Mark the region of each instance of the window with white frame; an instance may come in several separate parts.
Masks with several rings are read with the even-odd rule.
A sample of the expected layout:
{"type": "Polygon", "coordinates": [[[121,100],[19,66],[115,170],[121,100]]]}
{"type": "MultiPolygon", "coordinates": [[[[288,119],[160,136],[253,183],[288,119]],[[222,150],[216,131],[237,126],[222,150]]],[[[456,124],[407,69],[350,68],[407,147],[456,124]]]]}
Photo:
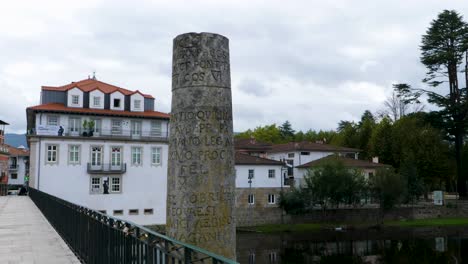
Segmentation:
{"type": "Polygon", "coordinates": [[[94,96],[93,99],[93,106],[96,107],[100,107],[101,105],[101,97],[97,96],[94,96]]]}
{"type": "Polygon", "coordinates": [[[142,122],[140,121],[136,121],[132,120],[131,123],[131,135],[135,137],[137,137],[141,136],[142,132],[142,122]]]}
{"type": "Polygon", "coordinates": [[[79,95],[72,95],[72,104],[74,105],[78,105],[79,103],[79,95]]]}
{"type": "Polygon", "coordinates": [[[47,125],[52,126],[58,126],[59,122],[59,117],[56,115],[48,115],[47,118],[47,125]]]}
{"type": "Polygon", "coordinates": [[[140,109],[141,107],[141,100],[134,100],[134,108],[136,109],[140,109]]]}
{"type": "Polygon", "coordinates": [[[80,118],[70,117],[69,120],[69,132],[71,133],[75,133],[75,134],[80,132],[81,124],[81,120],[80,118]]]}
{"type": "Polygon", "coordinates": [[[78,145],[69,145],[68,152],[68,162],[71,164],[79,164],[80,162],[80,146],[78,145]]]}
{"type": "Polygon", "coordinates": [[[94,133],[100,133],[101,131],[101,119],[92,119],[90,120],[94,121],[94,133]]]}
{"type": "Polygon", "coordinates": [[[294,158],[294,153],[288,153],[288,158],[294,158]]]}
{"type": "Polygon", "coordinates": [[[114,193],[119,192],[121,192],[121,181],[120,177],[111,177],[110,190],[110,192],[114,193]]]}
{"type": "Polygon", "coordinates": [[[271,204],[275,204],[276,200],[275,199],[275,194],[268,194],[268,203],[271,204]]]}
{"type": "Polygon", "coordinates": [[[161,163],[161,147],[152,147],[151,150],[151,164],[154,165],[160,165],[161,163]]]}
{"type": "Polygon", "coordinates": [[[253,179],[254,177],[254,170],[253,169],[249,169],[248,172],[248,179],[253,179]]]}
{"type": "Polygon", "coordinates": [[[131,150],[132,165],[141,165],[142,163],[142,147],[132,147],[131,150]]]}
{"type": "Polygon", "coordinates": [[[275,178],[275,170],[273,169],[269,169],[268,172],[268,178],[275,178]]]}
{"type": "Polygon", "coordinates": [[[120,167],[122,162],[122,147],[111,147],[111,166],[114,167],[120,167]]]}
{"type": "Polygon", "coordinates": [[[162,134],[162,125],[161,121],[152,121],[151,124],[151,135],[154,136],[161,136],[162,134]]]}
{"type": "Polygon", "coordinates": [[[46,152],[46,158],[47,163],[57,163],[58,161],[58,145],[47,145],[46,152]]]}
{"type": "Polygon", "coordinates": [[[112,120],[112,134],[114,134],[118,135],[122,134],[122,121],[120,120],[112,120]]]}
{"type": "Polygon", "coordinates": [[[101,177],[92,177],[91,180],[91,193],[101,193],[101,177]]]}
{"type": "Polygon", "coordinates": [[[248,204],[254,204],[255,200],[254,194],[249,194],[248,197],[248,204]]]}
{"type": "Polygon", "coordinates": [[[91,166],[100,166],[102,165],[102,161],[103,147],[101,146],[91,146],[91,166]]]}

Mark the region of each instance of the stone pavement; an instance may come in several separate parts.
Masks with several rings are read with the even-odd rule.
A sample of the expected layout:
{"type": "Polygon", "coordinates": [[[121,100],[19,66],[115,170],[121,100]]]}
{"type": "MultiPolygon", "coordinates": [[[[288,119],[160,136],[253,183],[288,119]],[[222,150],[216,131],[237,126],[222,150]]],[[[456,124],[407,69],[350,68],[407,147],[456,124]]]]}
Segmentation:
{"type": "Polygon", "coordinates": [[[0,196],[0,264],[21,264],[25,263],[38,264],[55,264],[80,263],[73,253],[28,196],[0,196]]]}

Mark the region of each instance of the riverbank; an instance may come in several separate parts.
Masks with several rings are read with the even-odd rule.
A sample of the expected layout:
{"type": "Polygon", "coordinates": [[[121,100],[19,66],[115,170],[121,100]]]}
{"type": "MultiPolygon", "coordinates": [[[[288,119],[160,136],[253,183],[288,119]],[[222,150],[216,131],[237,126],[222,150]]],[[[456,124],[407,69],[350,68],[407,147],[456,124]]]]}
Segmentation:
{"type": "Polygon", "coordinates": [[[292,224],[273,224],[249,227],[239,227],[238,231],[266,233],[270,233],[293,232],[291,233],[310,232],[324,230],[333,230],[340,231],[344,230],[367,229],[377,229],[387,227],[434,227],[457,226],[468,226],[468,218],[463,218],[436,218],[424,219],[408,220],[386,221],[382,223],[376,223],[372,222],[364,223],[314,223],[292,224]]]}

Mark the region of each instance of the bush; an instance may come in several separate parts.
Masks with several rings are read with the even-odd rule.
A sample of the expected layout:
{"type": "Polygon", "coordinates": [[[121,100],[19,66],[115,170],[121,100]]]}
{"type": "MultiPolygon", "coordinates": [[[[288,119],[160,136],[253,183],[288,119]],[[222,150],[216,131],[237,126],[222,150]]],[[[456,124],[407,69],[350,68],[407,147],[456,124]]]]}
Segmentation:
{"type": "Polygon", "coordinates": [[[391,169],[379,169],[376,173],[375,177],[372,178],[370,184],[373,195],[380,203],[381,208],[385,210],[391,209],[396,205],[401,203],[405,193],[405,184],[404,180],[400,175],[396,173],[391,169]]]}
{"type": "Polygon", "coordinates": [[[291,191],[285,192],[281,192],[280,196],[279,205],[282,208],[289,214],[302,214],[306,212],[305,208],[306,200],[303,195],[303,192],[299,189],[294,188],[292,187],[291,191]]]}

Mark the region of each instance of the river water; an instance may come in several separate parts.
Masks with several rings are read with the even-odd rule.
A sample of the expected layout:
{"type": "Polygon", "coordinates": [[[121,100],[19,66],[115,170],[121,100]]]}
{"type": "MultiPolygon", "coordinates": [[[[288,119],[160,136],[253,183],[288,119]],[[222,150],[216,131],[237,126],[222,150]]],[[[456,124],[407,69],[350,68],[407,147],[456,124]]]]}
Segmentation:
{"type": "Polygon", "coordinates": [[[296,263],[409,263],[468,263],[468,227],[428,228],[398,228],[380,228],[357,230],[347,230],[343,231],[327,230],[305,233],[292,233],[266,234],[247,232],[237,232],[237,262],[244,264],[268,264],[273,263],[277,264],[296,263]]]}

